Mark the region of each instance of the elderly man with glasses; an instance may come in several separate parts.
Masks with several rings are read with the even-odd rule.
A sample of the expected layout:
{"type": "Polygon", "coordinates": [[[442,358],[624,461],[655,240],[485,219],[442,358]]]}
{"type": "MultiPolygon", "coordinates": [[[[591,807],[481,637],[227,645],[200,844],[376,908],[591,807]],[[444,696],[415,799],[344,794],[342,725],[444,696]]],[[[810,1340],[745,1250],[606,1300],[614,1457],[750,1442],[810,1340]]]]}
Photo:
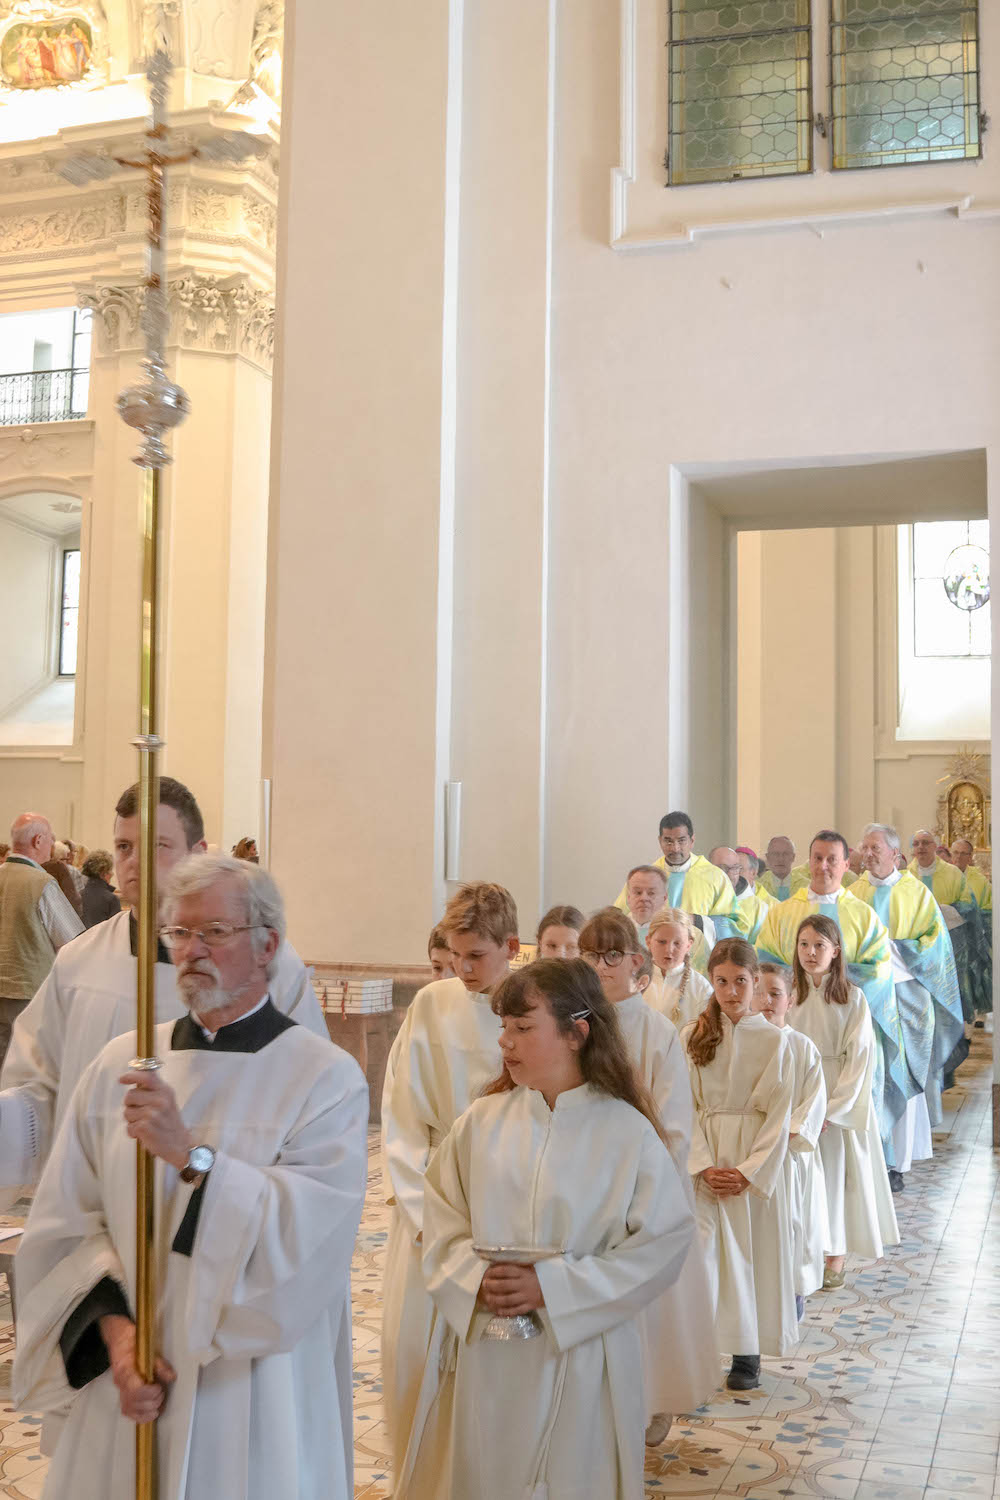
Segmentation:
{"type": "Polygon", "coordinates": [[[107,1045],[79,1084],[41,1180],[18,1258],[21,1299],[14,1384],[20,1406],[63,1418],[45,1487],[78,1500],[132,1500],[134,1426],[161,1417],[156,1445],[164,1495],[294,1495],[301,1500],[348,1500],[353,1495],[350,1265],[367,1179],[368,1088],[359,1066],[349,1055],[298,1025],[273,1004],[272,987],[285,925],[281,896],[268,873],[226,855],[185,859],[168,880],[163,937],[174,957],[183,1015],[156,1028],[157,1071],[133,1068],[134,1037],[122,1035],[107,1045]],[[152,1380],[137,1369],[135,1315],[135,1140],[156,1158],[157,1356],[152,1380]]]}
{"type": "MultiPolygon", "coordinates": [[[[0,1197],[10,1201],[20,1185],[37,1181],[78,1080],[103,1047],[116,1036],[135,1030],[137,982],[137,923],[129,909],[83,933],[59,952],[51,970],[16,1022],[0,1080],[0,1197]]],[[[202,814],[190,789],[171,777],[161,777],[157,815],[157,872],[161,885],[180,861],[191,855],[206,857],[202,814]]],[[[327,1041],[325,1021],[303,963],[285,939],[277,951],[270,992],[277,1008],[327,1041]]],[[[117,884],[127,909],[138,903],[138,789],[134,784],[121,795],[115,809],[113,846],[117,884]]],[[[161,942],[155,968],[157,1021],[176,1020],[184,1013],[170,954],[161,942]]]]}

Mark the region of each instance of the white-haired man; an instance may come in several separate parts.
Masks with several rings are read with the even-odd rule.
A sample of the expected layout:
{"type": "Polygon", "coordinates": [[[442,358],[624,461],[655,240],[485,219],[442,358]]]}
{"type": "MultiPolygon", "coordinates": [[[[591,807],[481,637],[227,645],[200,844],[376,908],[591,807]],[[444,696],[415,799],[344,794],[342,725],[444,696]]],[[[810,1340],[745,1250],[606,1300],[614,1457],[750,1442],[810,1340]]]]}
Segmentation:
{"type": "MultiPolygon", "coordinates": [[[[37,1180],[78,1079],[108,1041],[135,1028],[137,981],[137,923],[131,911],[126,909],[61,950],[53,967],[17,1020],[0,1080],[0,1195],[37,1180]]],[[[171,777],[160,777],[157,836],[158,880],[164,882],[173,868],[190,854],[204,855],[206,848],[201,811],[189,788],[171,777]]],[[[277,1008],[325,1040],[329,1034],[304,965],[286,940],[279,947],[270,993],[277,1008]]],[[[121,795],[115,808],[114,845],[116,877],[126,908],[138,905],[138,794],[134,784],[121,795]]],[[[169,954],[161,943],[155,970],[157,1021],[177,1020],[184,1012],[169,954]]]]}
{"type": "Polygon", "coordinates": [[[207,855],[181,863],[167,884],[163,936],[174,956],[185,1016],[156,1028],[157,1072],[133,1070],[134,1037],[122,1036],[108,1044],[80,1082],[40,1183],[19,1255],[20,1304],[14,1389],[21,1408],[64,1417],[45,1489],[80,1500],[130,1500],[134,1492],[134,1424],[158,1419],[160,1493],[175,1500],[212,1494],[258,1500],[281,1494],[301,1500],[346,1500],[353,1495],[349,1269],[366,1183],[367,1084],[354,1059],[281,1014],[270,997],[270,984],[285,926],[281,898],[270,875],[247,862],[207,855]],[[145,1383],[135,1366],[135,1139],[157,1158],[157,1361],[154,1380],[145,1383]]]}
{"type": "Polygon", "coordinates": [[[898,1015],[903,1032],[907,1067],[920,1092],[907,1101],[906,1111],[893,1128],[889,1178],[894,1192],[901,1191],[913,1161],[932,1156],[931,1127],[941,1122],[940,1095],[945,1076],[951,1074],[963,1057],[955,1052],[965,1044],[961,1002],[951,944],[939,906],[930,891],[908,871],[898,870],[895,857],[900,848],[899,834],[893,826],[874,822],[864,828],[860,848],[866,872],[851,888],[851,893],[874,908],[889,934],[898,1015]]]}
{"type": "Polygon", "coordinates": [[[41,867],[51,859],[54,842],[51,825],[43,815],[29,812],[17,816],[11,828],[9,853],[0,868],[0,1063],[6,1053],[14,1024],[51,969],[58,950],[84,930],[82,922],[52,875],[41,867]]]}
{"type": "Polygon", "coordinates": [[[981,914],[970,892],[966,876],[961,868],[941,858],[937,853],[938,841],[933,831],[922,827],[914,833],[911,842],[912,858],[908,867],[911,873],[930,890],[941,909],[952,941],[965,1019],[970,1021],[992,1008],[991,979],[991,962],[986,963],[986,940],[981,935],[981,914]]]}

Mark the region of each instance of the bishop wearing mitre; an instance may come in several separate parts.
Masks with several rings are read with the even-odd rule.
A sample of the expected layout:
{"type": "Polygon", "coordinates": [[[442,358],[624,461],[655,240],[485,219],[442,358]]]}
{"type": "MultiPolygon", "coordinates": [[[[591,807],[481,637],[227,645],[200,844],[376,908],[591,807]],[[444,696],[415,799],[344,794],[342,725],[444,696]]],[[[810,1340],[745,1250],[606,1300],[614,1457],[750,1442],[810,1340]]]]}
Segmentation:
{"type": "Polygon", "coordinates": [[[43,1173],[19,1254],[19,1324],[13,1388],[20,1408],[45,1414],[45,1447],[54,1451],[43,1495],[53,1500],[133,1500],[135,1478],[134,1424],[156,1419],[160,1500],[201,1500],[212,1494],[258,1500],[346,1500],[353,1495],[349,1267],[365,1190],[368,1090],[356,1062],[277,1010],[269,994],[269,975],[285,931],[281,898],[270,876],[252,864],[206,854],[177,865],[167,886],[162,937],[173,957],[187,1014],[155,1029],[159,1071],[133,1069],[135,1034],[114,1038],[81,1076],[43,1173]],[[141,1379],[135,1361],[135,1140],[155,1156],[157,1362],[153,1381],[141,1379]]]}

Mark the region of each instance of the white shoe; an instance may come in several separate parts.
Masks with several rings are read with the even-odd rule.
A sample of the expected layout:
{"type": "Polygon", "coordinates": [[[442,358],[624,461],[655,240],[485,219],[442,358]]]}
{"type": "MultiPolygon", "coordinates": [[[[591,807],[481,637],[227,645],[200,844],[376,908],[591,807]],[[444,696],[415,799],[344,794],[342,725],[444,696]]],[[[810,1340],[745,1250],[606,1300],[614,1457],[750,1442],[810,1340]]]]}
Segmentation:
{"type": "Polygon", "coordinates": [[[665,1413],[655,1413],[645,1433],[645,1443],[647,1447],[657,1447],[662,1444],[670,1432],[673,1421],[673,1415],[665,1413]]]}

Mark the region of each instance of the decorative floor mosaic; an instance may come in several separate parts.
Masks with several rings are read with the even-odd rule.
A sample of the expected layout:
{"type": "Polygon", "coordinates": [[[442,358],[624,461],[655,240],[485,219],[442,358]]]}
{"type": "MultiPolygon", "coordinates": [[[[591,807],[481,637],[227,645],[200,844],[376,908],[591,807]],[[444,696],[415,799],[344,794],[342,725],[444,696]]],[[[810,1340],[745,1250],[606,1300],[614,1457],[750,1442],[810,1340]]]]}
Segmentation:
{"type": "MultiPolygon", "coordinates": [[[[947,1094],[945,1132],[935,1137],[935,1161],[915,1167],[897,1204],[903,1243],[882,1263],[849,1262],[847,1284],[840,1292],[816,1294],[808,1304],[801,1343],[792,1358],[765,1361],[762,1388],[746,1395],[718,1392],[712,1403],[676,1424],[668,1441],[647,1462],[646,1495],[718,1500],[794,1500],[808,1496],[847,1500],[955,1500],[961,1496],[1000,1498],[997,1455],[1000,1443],[1000,1212],[1000,1159],[990,1145],[990,1039],[979,1032],[957,1088],[947,1094]]],[[[382,1417],[379,1354],[381,1276],[386,1234],[376,1137],[373,1131],[369,1193],[353,1265],[356,1500],[387,1500],[392,1489],[382,1417]]],[[[37,1453],[38,1425],[13,1411],[7,1397],[13,1336],[7,1299],[0,1297],[0,1500],[39,1500],[46,1466],[37,1453]]]]}

